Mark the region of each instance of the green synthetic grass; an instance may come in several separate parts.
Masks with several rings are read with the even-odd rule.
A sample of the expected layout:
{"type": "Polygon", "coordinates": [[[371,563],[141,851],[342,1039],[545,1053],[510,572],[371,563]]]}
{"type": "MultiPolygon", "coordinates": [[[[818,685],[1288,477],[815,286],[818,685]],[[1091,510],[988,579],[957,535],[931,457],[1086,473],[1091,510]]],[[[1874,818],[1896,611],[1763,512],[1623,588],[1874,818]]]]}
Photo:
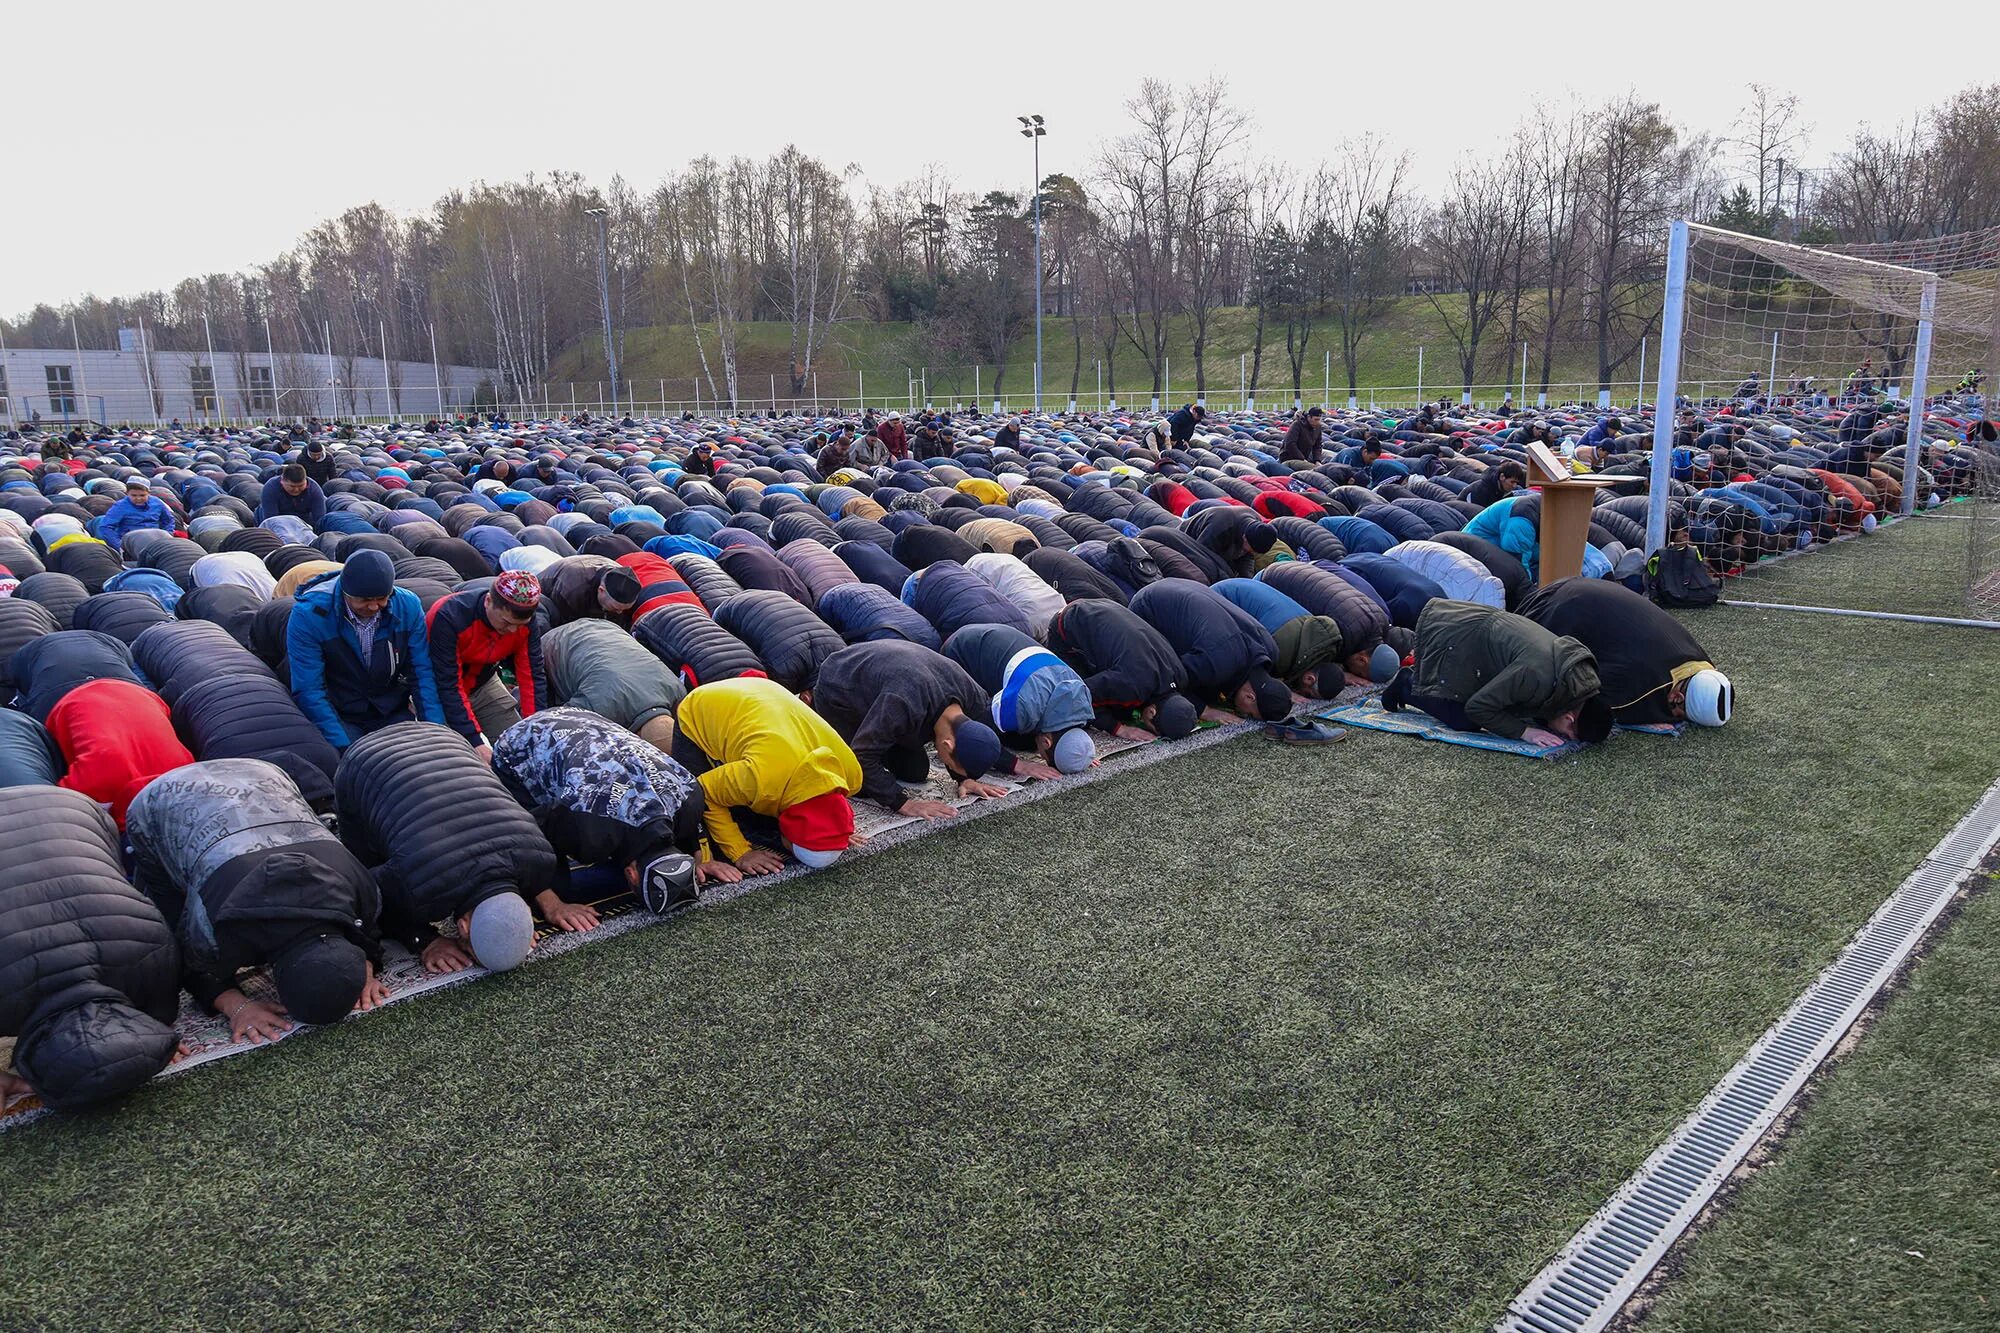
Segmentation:
{"type": "Polygon", "coordinates": [[[706,912],[158,1085],[106,1115],[43,1121],[0,1136],[0,1327],[570,1327],[589,1322],[707,1327],[1481,1327],[1699,1099],[1992,778],[2000,742],[2000,656],[1976,632],[1721,608],[1694,621],[1742,690],[1736,724],[1681,741],[1627,735],[1579,760],[1545,763],[1360,732],[1333,750],[1292,750],[1249,737],[1046,800],[706,912]]]}
{"type": "Polygon", "coordinates": [[[1694,1242],[1682,1273],[1643,1327],[1663,1333],[1710,1331],[1929,1333],[1993,1328],[2000,1323],[2000,1019],[2000,896],[1989,887],[1975,897],[1885,1010],[1876,1029],[1831,1074],[1796,1132],[1712,1229],[1694,1242]]]}
{"type": "Polygon", "coordinates": [[[1985,618],[1986,613],[1968,610],[1966,593],[1974,527],[1990,528],[1992,518],[1976,518],[1972,502],[1956,500],[1931,511],[1921,511],[1878,532],[1840,541],[1801,557],[1759,562],[1725,583],[1722,596],[1736,600],[1932,616],[1985,618]]]}
{"type": "MultiPolygon", "coordinates": [[[[928,373],[929,394],[939,404],[991,399],[995,365],[986,363],[976,381],[970,355],[945,356],[927,349],[912,324],[851,321],[836,325],[817,361],[821,399],[907,407],[910,378],[928,373]]],[[[1420,383],[1427,398],[1458,394],[1460,382],[1456,350],[1430,301],[1420,296],[1394,300],[1371,328],[1362,345],[1356,380],[1365,405],[1372,387],[1405,389],[1380,401],[1414,401],[1420,383]]],[[[640,401],[691,400],[702,364],[687,326],[646,326],[625,330],[619,373],[640,401]]],[[[1074,379],[1081,406],[1096,407],[1101,348],[1085,322],[1079,360],[1076,333],[1067,319],[1050,315],[1044,322],[1045,401],[1064,406],[1074,379]]],[[[1211,404],[1234,410],[1255,340],[1255,310],[1227,307],[1213,316],[1206,353],[1206,390],[1211,404]]],[[[790,327],[777,321],[739,324],[739,385],[744,401],[769,400],[775,375],[778,398],[789,399],[790,327]]],[[[601,336],[588,334],[558,355],[545,378],[557,404],[571,383],[578,401],[593,402],[607,373],[601,336]]],[[[1344,404],[1347,385],[1336,326],[1316,327],[1302,366],[1301,392],[1307,401],[1319,401],[1327,387],[1326,353],[1332,351],[1331,397],[1344,404]]],[[[1596,400],[1595,344],[1559,346],[1552,370],[1552,401],[1596,400]]],[[[1504,327],[1490,336],[1491,351],[1482,350],[1477,397],[1495,405],[1508,387],[1519,393],[1519,344],[1506,348],[1504,327]]],[[[1256,382],[1259,400],[1269,408],[1289,405],[1291,377],[1282,324],[1265,328],[1264,354],[1256,382]]],[[[1168,345],[1169,398],[1175,405],[1194,396],[1197,376],[1190,329],[1177,319],[1168,345]]],[[[1153,377],[1136,351],[1120,343],[1108,378],[1121,404],[1145,403],[1153,377]]],[[[1011,346],[1002,390],[1010,399],[1033,394],[1033,327],[1011,346]]],[[[1617,372],[1619,402],[1631,400],[1639,369],[1635,363],[1617,372]]],[[[723,385],[720,359],[712,328],[703,331],[710,373],[723,385]]],[[[1539,345],[1530,348],[1529,402],[1539,387],[1539,345]]],[[[699,390],[704,402],[714,397],[705,378],[699,390]]]]}

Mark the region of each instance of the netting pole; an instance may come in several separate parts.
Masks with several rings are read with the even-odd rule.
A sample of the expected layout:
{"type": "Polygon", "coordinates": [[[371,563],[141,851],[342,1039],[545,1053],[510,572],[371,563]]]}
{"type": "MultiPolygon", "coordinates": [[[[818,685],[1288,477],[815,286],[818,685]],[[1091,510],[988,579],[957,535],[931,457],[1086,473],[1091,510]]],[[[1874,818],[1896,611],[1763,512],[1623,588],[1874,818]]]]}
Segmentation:
{"type": "Polygon", "coordinates": [[[1677,416],[1678,374],[1683,332],[1688,262],[1689,226],[1683,219],[1671,222],[1662,317],[1662,341],[1659,355],[1646,542],[1648,554],[1665,546],[1672,471],[1672,452],[1677,416]]]}
{"type": "Polygon", "coordinates": [[[1925,279],[1920,300],[1915,353],[1906,439],[1903,485],[1899,512],[1905,516],[1912,514],[1915,508],[1926,406],[1927,384],[1938,278],[1934,273],[1925,279]]]}

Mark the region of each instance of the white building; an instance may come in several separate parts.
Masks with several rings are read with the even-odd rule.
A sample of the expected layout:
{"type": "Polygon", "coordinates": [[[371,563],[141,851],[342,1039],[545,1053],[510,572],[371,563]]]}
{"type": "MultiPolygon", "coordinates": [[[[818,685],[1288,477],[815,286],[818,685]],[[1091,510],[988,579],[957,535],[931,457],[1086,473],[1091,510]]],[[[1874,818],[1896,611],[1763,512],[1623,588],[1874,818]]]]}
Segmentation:
{"type": "Polygon", "coordinates": [[[8,349],[0,353],[0,421],[9,426],[26,425],[38,415],[43,425],[86,419],[107,423],[210,422],[302,417],[428,418],[471,407],[483,383],[490,394],[499,376],[488,368],[334,355],[219,351],[215,354],[151,350],[141,354],[136,336],[121,338],[122,350],[8,349]]]}

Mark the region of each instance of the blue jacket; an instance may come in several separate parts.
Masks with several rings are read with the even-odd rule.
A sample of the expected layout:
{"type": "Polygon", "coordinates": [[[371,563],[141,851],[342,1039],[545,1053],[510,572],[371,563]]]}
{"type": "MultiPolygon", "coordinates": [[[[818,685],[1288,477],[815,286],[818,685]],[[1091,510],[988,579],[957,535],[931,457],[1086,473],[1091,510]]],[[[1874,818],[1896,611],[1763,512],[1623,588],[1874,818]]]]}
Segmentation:
{"type": "Polygon", "coordinates": [[[382,615],[386,622],[375,635],[371,660],[362,662],[358,637],[343,611],[338,575],[330,574],[308,583],[297,595],[288,620],[287,646],[292,692],[300,708],[338,750],[344,750],[360,733],[351,733],[342,716],[364,721],[389,717],[409,704],[420,721],[444,723],[444,714],[432,668],[422,603],[412,591],[396,587],[382,615]]]}
{"type": "Polygon", "coordinates": [[[1258,620],[1263,627],[1274,635],[1291,620],[1313,614],[1302,604],[1270,584],[1257,579],[1234,578],[1215,583],[1214,590],[1258,620]]]}
{"type": "Polygon", "coordinates": [[[172,510],[158,497],[149,497],[145,506],[135,506],[128,497],[115,502],[97,522],[95,535],[115,551],[120,551],[123,537],[127,532],[150,529],[172,532],[177,526],[172,510]]]}
{"type": "Polygon", "coordinates": [[[1538,575],[1539,557],[1539,527],[1534,521],[1513,515],[1517,497],[1508,497],[1493,503],[1467,523],[1463,530],[1466,534],[1488,541],[1518,558],[1531,576],[1538,575]]]}

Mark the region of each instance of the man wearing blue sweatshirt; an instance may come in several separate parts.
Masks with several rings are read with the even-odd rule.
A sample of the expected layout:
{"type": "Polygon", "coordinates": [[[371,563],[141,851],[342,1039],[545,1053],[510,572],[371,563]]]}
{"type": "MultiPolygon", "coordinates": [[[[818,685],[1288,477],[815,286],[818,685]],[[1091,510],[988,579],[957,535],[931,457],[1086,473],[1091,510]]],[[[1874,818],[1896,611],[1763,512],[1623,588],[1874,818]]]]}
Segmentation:
{"type": "Polygon", "coordinates": [[[156,529],[172,533],[176,527],[176,521],[170,507],[152,495],[148,483],[141,477],[135,476],[127,480],[125,497],[114,503],[98,521],[96,536],[114,551],[119,551],[125,534],[138,530],[156,529]]]}

